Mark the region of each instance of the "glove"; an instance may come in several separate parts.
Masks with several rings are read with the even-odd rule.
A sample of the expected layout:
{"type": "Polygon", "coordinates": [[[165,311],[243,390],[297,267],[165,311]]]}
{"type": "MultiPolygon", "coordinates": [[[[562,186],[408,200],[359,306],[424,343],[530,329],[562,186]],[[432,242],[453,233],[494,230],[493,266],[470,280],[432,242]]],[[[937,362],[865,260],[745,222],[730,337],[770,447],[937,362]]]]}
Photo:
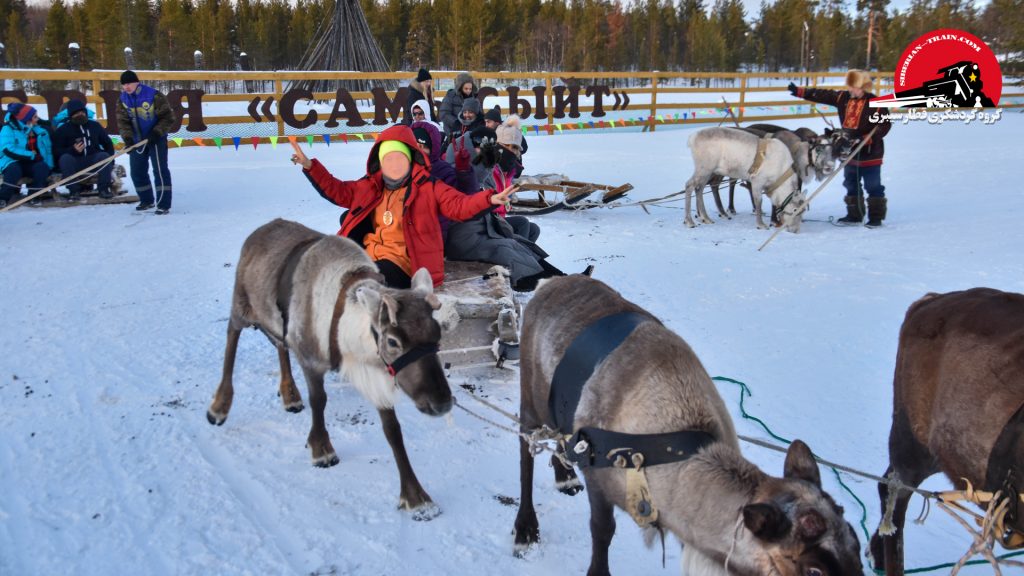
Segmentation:
{"type": "Polygon", "coordinates": [[[790,95],[796,96],[798,92],[798,88],[794,83],[790,82],[787,87],[788,91],[792,94],[790,95]]]}
{"type": "Polygon", "coordinates": [[[492,168],[497,163],[498,159],[499,148],[495,139],[485,138],[481,142],[480,150],[478,156],[478,157],[485,167],[492,168]]]}
{"type": "Polygon", "coordinates": [[[465,172],[470,170],[470,155],[462,138],[459,138],[454,141],[455,169],[459,172],[465,172]]]}
{"type": "Polygon", "coordinates": [[[154,127],[149,134],[149,140],[156,140],[161,138],[166,135],[158,128],[154,127]]]}
{"type": "Polygon", "coordinates": [[[126,148],[129,147],[133,146],[135,144],[135,140],[133,136],[128,136],[126,137],[122,137],[122,139],[126,148]]]}

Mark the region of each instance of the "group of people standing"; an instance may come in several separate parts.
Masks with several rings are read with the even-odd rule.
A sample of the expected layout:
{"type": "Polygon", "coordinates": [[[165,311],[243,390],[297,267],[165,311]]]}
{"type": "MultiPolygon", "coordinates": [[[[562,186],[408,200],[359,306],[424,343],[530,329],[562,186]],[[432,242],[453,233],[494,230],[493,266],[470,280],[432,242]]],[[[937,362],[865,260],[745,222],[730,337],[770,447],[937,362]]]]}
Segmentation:
{"type": "MultiPolygon", "coordinates": [[[[0,172],[4,178],[0,190],[0,208],[21,199],[21,179],[29,178],[29,194],[44,189],[55,170],[67,177],[99,164],[95,171],[98,197],[105,199],[114,197],[111,189],[113,162],[103,162],[115,154],[114,145],[105,128],[94,120],[94,115],[81,100],[73,99],[66,102],[59,113],[51,120],[40,120],[37,110],[31,105],[16,102],[9,104],[0,133],[0,172]]],[[[119,77],[122,87],[117,114],[120,136],[127,148],[145,140],[146,144],[132,151],[130,157],[131,178],[141,203],[135,209],[141,211],[157,208],[155,214],[168,214],[171,206],[171,179],[167,164],[167,135],[177,121],[164,95],[150,86],[142,84],[134,71],[126,71],[119,77]],[[154,189],[148,171],[151,163],[157,184],[154,189]]],[[[77,200],[84,189],[83,181],[93,174],[88,173],[67,184],[70,200],[77,200]]]]}

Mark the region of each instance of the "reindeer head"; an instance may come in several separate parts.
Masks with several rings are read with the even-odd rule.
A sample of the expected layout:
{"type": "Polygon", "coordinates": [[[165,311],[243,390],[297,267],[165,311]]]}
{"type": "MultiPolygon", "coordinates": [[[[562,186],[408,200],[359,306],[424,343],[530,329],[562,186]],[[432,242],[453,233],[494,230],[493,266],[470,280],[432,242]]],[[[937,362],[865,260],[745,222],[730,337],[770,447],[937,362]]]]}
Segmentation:
{"type": "Polygon", "coordinates": [[[816,179],[820,181],[833,172],[835,167],[836,156],[831,139],[826,136],[822,136],[809,143],[811,147],[810,153],[811,163],[814,167],[816,179]]]}
{"type": "Polygon", "coordinates": [[[452,408],[451,392],[437,355],[441,333],[440,326],[433,316],[433,311],[440,307],[440,303],[433,291],[433,285],[429,272],[422,267],[413,277],[411,289],[405,290],[387,288],[359,287],[356,293],[357,300],[369,313],[378,355],[398,386],[410,397],[421,412],[431,415],[443,415],[452,408]]]}
{"type": "Polygon", "coordinates": [[[795,176],[792,180],[792,185],[791,190],[782,201],[781,212],[780,218],[783,226],[790,232],[795,233],[799,232],[802,222],[802,215],[806,208],[807,201],[803,191],[799,189],[795,176]]]}
{"type": "Polygon", "coordinates": [[[750,503],[742,508],[743,524],[758,546],[755,562],[760,565],[760,573],[775,576],[861,576],[863,572],[860,556],[860,545],[853,528],[843,517],[843,510],[822,488],[817,464],[806,444],[798,440],[789,447],[785,463],[783,479],[770,477],[759,485],[750,503]]]}

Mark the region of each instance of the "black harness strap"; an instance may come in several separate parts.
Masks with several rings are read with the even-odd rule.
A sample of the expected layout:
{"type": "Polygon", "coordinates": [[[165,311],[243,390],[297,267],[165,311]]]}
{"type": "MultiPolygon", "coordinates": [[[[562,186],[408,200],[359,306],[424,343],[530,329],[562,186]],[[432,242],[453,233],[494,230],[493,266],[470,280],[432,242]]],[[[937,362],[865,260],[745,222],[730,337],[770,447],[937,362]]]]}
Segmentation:
{"type": "Polygon", "coordinates": [[[651,434],[629,434],[589,427],[585,427],[576,432],[567,443],[566,456],[580,468],[633,467],[632,458],[634,454],[643,454],[643,467],[682,461],[694,455],[702,448],[715,442],[716,438],[706,431],[692,430],[651,434]]]}
{"type": "Polygon", "coordinates": [[[549,394],[549,410],[557,429],[566,435],[572,434],[575,414],[585,383],[594,372],[596,366],[610,354],[643,322],[651,320],[650,316],[634,312],[622,312],[601,318],[584,329],[570,344],[555,370],[549,394]]]}

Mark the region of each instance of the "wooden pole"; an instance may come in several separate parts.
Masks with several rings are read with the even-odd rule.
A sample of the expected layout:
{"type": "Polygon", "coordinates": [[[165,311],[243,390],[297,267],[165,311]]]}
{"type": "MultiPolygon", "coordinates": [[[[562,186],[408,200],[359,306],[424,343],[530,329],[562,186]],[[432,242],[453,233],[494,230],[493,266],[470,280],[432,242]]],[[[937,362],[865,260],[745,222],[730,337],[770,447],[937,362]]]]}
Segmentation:
{"type": "Polygon", "coordinates": [[[68,176],[55,183],[35,192],[16,202],[0,209],[0,213],[8,211],[21,205],[43,194],[53,190],[59,186],[72,180],[94,169],[114,160],[114,159],[148,143],[148,138],[129,147],[126,147],[119,152],[88,167],[70,176],[68,176]]]}

